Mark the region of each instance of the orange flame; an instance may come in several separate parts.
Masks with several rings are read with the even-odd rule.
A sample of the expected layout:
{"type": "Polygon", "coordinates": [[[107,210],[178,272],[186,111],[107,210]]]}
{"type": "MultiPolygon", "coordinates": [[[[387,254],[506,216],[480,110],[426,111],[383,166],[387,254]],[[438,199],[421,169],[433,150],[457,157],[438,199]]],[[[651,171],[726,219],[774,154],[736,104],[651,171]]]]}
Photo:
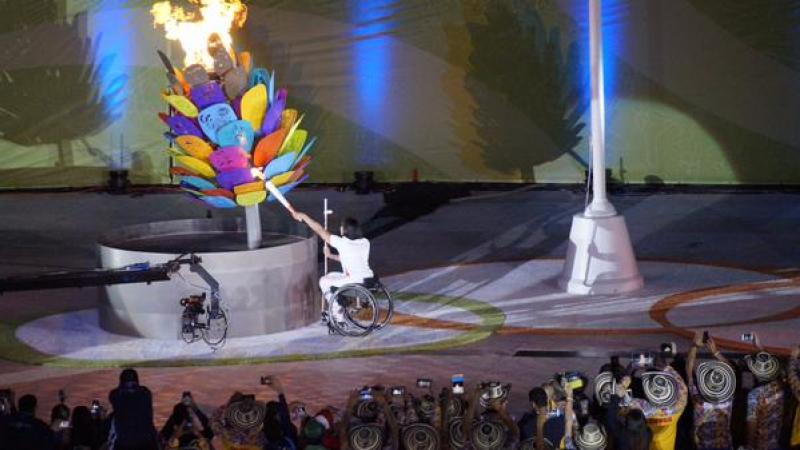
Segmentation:
{"type": "Polygon", "coordinates": [[[247,9],[240,0],[187,0],[193,7],[188,11],[180,6],[174,6],[168,0],[155,3],[151,9],[151,13],[154,18],[154,26],[164,25],[167,39],[179,41],[185,54],[184,61],[185,66],[200,64],[209,70],[213,69],[213,58],[209,53],[208,48],[214,34],[218,35],[223,46],[233,55],[231,30],[234,26],[238,28],[242,27],[246,19],[247,9]]]}

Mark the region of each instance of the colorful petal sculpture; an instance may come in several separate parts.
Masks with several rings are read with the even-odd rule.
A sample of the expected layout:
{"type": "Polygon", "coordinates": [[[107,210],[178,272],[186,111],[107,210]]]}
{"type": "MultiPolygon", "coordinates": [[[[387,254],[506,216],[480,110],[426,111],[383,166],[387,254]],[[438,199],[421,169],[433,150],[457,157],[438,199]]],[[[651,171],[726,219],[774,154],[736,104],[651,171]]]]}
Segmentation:
{"type": "Polygon", "coordinates": [[[220,208],[247,207],[274,200],[266,191],[264,180],[270,180],[284,195],[307,178],[305,168],[311,159],[306,155],[317,139],[306,130],[298,129],[303,117],[298,111],[287,107],[288,90],[275,88],[275,75],[262,68],[252,67],[252,57],[248,52],[238,54],[235,61],[225,61],[226,71],[210,75],[201,66],[193,65],[182,70],[174,69],[176,79],[171,82],[171,89],[161,96],[170,107],[171,114],[159,114],[160,119],[171,129],[163,135],[174,146],[167,150],[179,165],[169,169],[171,175],[178,177],[182,189],[193,199],[205,205],[220,208]]]}
{"type": "Polygon", "coordinates": [[[250,123],[253,130],[260,130],[265,114],[267,107],[267,88],[262,84],[258,84],[247,91],[243,96],[241,102],[241,115],[242,119],[250,123]]]}
{"type": "Polygon", "coordinates": [[[207,142],[197,136],[189,135],[185,135],[183,136],[179,136],[174,140],[184,152],[198,159],[207,160],[214,150],[207,142]]]}

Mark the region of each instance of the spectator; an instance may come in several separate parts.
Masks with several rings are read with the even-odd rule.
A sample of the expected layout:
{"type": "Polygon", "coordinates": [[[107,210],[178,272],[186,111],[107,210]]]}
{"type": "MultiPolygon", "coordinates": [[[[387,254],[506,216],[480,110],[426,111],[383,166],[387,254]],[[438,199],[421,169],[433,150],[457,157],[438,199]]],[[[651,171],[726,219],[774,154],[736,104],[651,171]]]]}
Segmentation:
{"type": "Polygon", "coordinates": [[[757,386],[748,393],[747,400],[747,446],[753,450],[775,450],[780,448],[779,442],[782,426],[784,398],[784,386],[779,378],[780,372],[780,363],[775,356],[765,351],[755,333],[753,342],[758,351],[754,354],[748,355],[745,359],[748,368],[757,381],[757,386]]]}
{"type": "Polygon", "coordinates": [[[266,384],[278,395],[278,401],[271,401],[266,406],[266,413],[264,419],[263,429],[265,437],[267,443],[265,449],[270,450],[295,450],[297,447],[297,430],[291,421],[289,409],[282,384],[277,376],[265,377],[266,384]]]}
{"type": "Polygon", "coordinates": [[[201,449],[207,449],[211,447],[211,441],[214,435],[207,417],[196,405],[190,393],[186,392],[183,396],[181,402],[175,405],[172,413],[159,434],[162,447],[168,449],[178,449],[191,445],[201,449]]]}
{"type": "Polygon", "coordinates": [[[262,450],[266,442],[263,429],[266,412],[264,403],[256,400],[254,395],[245,395],[240,392],[236,392],[230,398],[227,403],[216,410],[211,421],[213,431],[220,439],[225,450],[262,450]]]}
{"type": "Polygon", "coordinates": [[[105,441],[102,436],[101,425],[101,419],[92,416],[90,409],[84,406],[76,406],[72,413],[72,427],[70,435],[70,450],[98,450],[105,441]]]}
{"type": "MultiPolygon", "coordinates": [[[[525,413],[518,423],[519,434],[519,438],[521,442],[542,437],[543,441],[542,445],[556,445],[562,441],[565,433],[565,419],[563,414],[555,414],[550,416],[548,408],[549,399],[545,389],[541,387],[534,387],[528,394],[531,410],[525,413]]],[[[535,445],[534,448],[539,448],[539,445],[535,445]]]]}
{"type": "Polygon", "coordinates": [[[689,389],[693,403],[693,437],[697,450],[733,450],[733,444],[730,428],[733,403],[733,397],[736,387],[736,379],[734,369],[718,350],[714,341],[710,336],[704,343],[703,334],[697,332],[687,358],[687,378],[689,389]],[[696,369],[695,365],[697,350],[706,345],[716,360],[701,363],[696,369]],[[694,380],[696,370],[698,379],[694,380]]]}
{"type": "Polygon", "coordinates": [[[465,440],[471,443],[474,448],[481,448],[475,432],[480,432],[485,428],[483,424],[490,425],[500,425],[508,432],[505,441],[500,448],[514,448],[519,441],[520,435],[519,428],[507,412],[507,401],[511,386],[496,383],[478,385],[472,394],[463,425],[465,440]],[[485,410],[478,415],[478,406],[481,404],[485,405],[485,410]],[[473,420],[478,418],[478,428],[473,427],[473,420]]]}
{"type": "Polygon", "coordinates": [[[564,414],[565,420],[564,436],[562,448],[569,450],[604,450],[607,446],[607,439],[605,433],[599,425],[591,419],[580,428],[576,422],[577,418],[573,411],[574,399],[574,393],[570,383],[564,383],[564,389],[566,394],[566,398],[564,414]]]}
{"type": "Polygon", "coordinates": [[[616,450],[649,450],[652,439],[652,433],[646,423],[645,415],[640,409],[632,408],[621,409],[621,404],[629,395],[627,390],[630,384],[630,377],[624,376],[619,384],[615,385],[615,392],[610,395],[606,419],[607,429],[616,450]]]}
{"type": "Polygon", "coordinates": [[[652,432],[651,450],[674,450],[677,434],[677,424],[688,402],[688,389],[684,381],[675,369],[671,367],[671,355],[663,352],[658,355],[655,364],[656,372],[648,372],[649,381],[643,383],[645,398],[637,398],[633,400],[632,404],[644,413],[649,427],[652,432]]]}
{"type": "MultiPolygon", "coordinates": [[[[796,403],[800,403],[800,345],[793,347],[788,370],[788,381],[795,399],[796,403]]],[[[800,447],[800,406],[798,406],[795,411],[792,423],[793,424],[790,437],[790,444],[791,448],[800,447]]]]}
{"type": "Polygon", "coordinates": [[[21,397],[18,403],[17,412],[9,417],[5,423],[0,442],[0,450],[55,450],[55,438],[53,433],[46,423],[35,417],[37,402],[36,396],[28,394],[21,397]]]}
{"type": "Polygon", "coordinates": [[[298,441],[298,446],[304,449],[309,448],[312,450],[338,450],[340,446],[337,430],[340,424],[336,419],[336,414],[332,407],[328,407],[318,412],[314,417],[306,416],[301,423],[301,432],[298,441]]]}
{"type": "Polygon", "coordinates": [[[362,393],[358,390],[351,392],[344,413],[339,430],[340,434],[340,450],[358,450],[361,445],[355,446],[351,445],[351,441],[359,444],[364,443],[371,447],[377,445],[377,448],[385,448],[391,450],[397,450],[399,446],[399,427],[391,410],[388,402],[382,390],[373,388],[369,393],[362,393]]]}
{"type": "Polygon", "coordinates": [[[68,449],[70,438],[71,429],[70,418],[70,409],[64,403],[56,404],[51,411],[51,418],[50,427],[54,434],[57,450],[64,450],[68,449]]]}
{"type": "Polygon", "coordinates": [[[119,380],[119,386],[110,392],[109,399],[113,409],[111,420],[110,445],[110,450],[157,450],[156,432],[153,423],[152,395],[148,388],[139,384],[138,373],[133,369],[126,369],[121,372],[119,380]]]}

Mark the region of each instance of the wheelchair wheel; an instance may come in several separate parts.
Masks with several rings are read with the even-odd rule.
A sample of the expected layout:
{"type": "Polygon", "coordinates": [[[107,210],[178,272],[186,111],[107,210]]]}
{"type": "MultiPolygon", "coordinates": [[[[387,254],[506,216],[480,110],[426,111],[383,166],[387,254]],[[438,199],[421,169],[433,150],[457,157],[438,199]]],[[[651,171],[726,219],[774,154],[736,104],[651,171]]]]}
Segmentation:
{"type": "Polygon", "coordinates": [[[180,337],[185,343],[190,344],[196,341],[200,338],[198,335],[196,325],[196,317],[192,316],[193,315],[184,314],[181,320],[181,324],[180,337]]]}
{"type": "Polygon", "coordinates": [[[383,285],[379,284],[379,285],[370,290],[378,308],[378,319],[374,328],[377,329],[381,329],[390,323],[393,316],[394,309],[393,300],[390,293],[383,285]]]}
{"type": "Polygon", "coordinates": [[[215,313],[208,312],[206,327],[202,330],[202,336],[207,345],[215,349],[222,347],[224,344],[227,336],[228,326],[228,320],[227,313],[221,308],[215,313]]]}
{"type": "Polygon", "coordinates": [[[371,332],[374,328],[378,319],[378,313],[375,300],[370,292],[365,287],[355,284],[349,284],[341,287],[335,292],[330,301],[328,308],[329,316],[332,319],[330,323],[335,330],[341,334],[354,337],[363,336],[371,332]],[[337,303],[341,304],[344,321],[339,323],[333,319],[334,305],[337,303]]]}

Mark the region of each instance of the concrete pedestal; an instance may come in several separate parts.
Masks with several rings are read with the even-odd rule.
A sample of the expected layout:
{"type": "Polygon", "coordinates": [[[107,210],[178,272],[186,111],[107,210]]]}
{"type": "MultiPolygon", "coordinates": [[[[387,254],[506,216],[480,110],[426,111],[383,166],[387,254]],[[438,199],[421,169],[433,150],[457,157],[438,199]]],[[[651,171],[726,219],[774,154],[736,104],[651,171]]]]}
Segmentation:
{"type": "Polygon", "coordinates": [[[566,259],[559,285],[568,292],[574,294],[614,294],[634,291],[643,287],[643,280],[639,272],[624,219],[622,215],[616,215],[601,217],[588,217],[583,214],[576,214],[573,218],[566,259]]]}
{"type": "MultiPolygon", "coordinates": [[[[194,253],[202,258],[201,264],[220,284],[223,303],[229,314],[229,337],[253,336],[290,330],[310,324],[319,318],[319,302],[317,248],[316,238],[291,223],[274,224],[263,232],[263,246],[249,251],[245,223],[240,218],[199,219],[152,223],[122,228],[103,235],[98,245],[101,266],[105,268],[117,268],[136,263],[148,262],[152,264],[163,263],[183,253],[194,253]]],[[[105,288],[106,299],[100,306],[100,326],[113,333],[162,339],[178,339],[182,307],[178,304],[181,298],[201,293],[208,288],[201,278],[184,267],[167,282],[113,285],[105,288]]]]}

